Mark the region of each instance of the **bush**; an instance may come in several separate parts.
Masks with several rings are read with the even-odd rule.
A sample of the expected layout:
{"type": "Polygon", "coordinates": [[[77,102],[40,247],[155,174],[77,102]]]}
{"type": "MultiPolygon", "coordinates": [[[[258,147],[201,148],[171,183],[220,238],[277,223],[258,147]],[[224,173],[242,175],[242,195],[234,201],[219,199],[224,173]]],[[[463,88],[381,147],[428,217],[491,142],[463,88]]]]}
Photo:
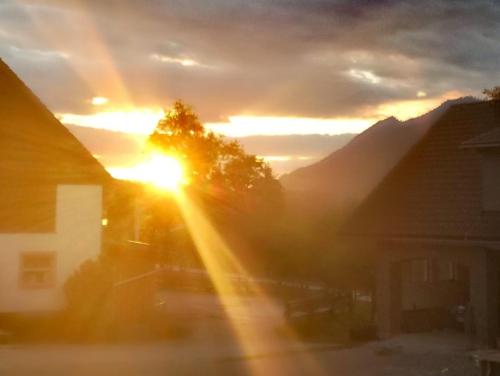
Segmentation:
{"type": "Polygon", "coordinates": [[[61,332],[61,323],[64,322],[64,315],[60,312],[41,313],[37,312],[36,314],[30,313],[8,313],[0,315],[0,343],[37,342],[57,342],[62,339],[61,332]]]}
{"type": "Polygon", "coordinates": [[[85,261],[81,266],[66,282],[64,287],[67,303],[66,317],[65,324],[66,334],[71,338],[77,339],[84,338],[93,339],[110,337],[113,333],[113,308],[111,302],[111,298],[113,286],[113,278],[112,269],[110,263],[102,257],[101,259],[85,261]]]}
{"type": "Polygon", "coordinates": [[[352,341],[360,342],[361,341],[369,341],[377,339],[377,333],[375,324],[371,322],[357,322],[351,326],[350,331],[350,337],[352,341]]]}
{"type": "Polygon", "coordinates": [[[187,328],[179,326],[163,314],[154,309],[158,282],[157,277],[154,273],[143,278],[133,279],[152,270],[151,264],[145,260],[144,254],[124,250],[118,254],[102,256],[98,259],[85,262],[67,281],[64,288],[67,300],[67,308],[65,314],[65,336],[71,340],[82,341],[139,340],[179,337],[187,334],[187,328]],[[132,281],[118,285],[115,283],[127,280],[132,281]]]}

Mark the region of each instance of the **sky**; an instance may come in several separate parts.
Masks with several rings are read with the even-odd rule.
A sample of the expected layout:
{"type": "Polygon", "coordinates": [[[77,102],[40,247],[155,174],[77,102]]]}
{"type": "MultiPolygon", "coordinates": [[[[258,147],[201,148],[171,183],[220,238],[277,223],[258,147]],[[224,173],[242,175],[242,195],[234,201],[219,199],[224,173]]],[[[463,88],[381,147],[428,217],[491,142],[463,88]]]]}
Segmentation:
{"type": "Polygon", "coordinates": [[[393,115],[402,120],[422,114],[448,99],[466,95],[480,96],[483,89],[500,83],[500,4],[495,0],[414,1],[378,0],[197,0],[0,0],[0,55],[51,109],[91,150],[109,169],[116,172],[140,159],[141,146],[161,115],[177,98],[192,105],[208,128],[242,140],[249,151],[266,157],[279,173],[313,162],[328,154],[328,144],[332,150],[346,140],[336,135],[359,133],[378,120],[393,115]]]}

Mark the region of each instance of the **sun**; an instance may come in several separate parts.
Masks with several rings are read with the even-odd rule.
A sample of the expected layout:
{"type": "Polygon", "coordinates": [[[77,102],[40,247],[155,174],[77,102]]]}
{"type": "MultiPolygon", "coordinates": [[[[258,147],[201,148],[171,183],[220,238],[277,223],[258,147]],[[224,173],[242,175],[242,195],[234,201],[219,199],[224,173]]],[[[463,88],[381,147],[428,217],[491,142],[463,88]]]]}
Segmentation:
{"type": "Polygon", "coordinates": [[[159,188],[174,191],[180,188],[184,181],[184,170],[180,161],[174,157],[160,154],[153,154],[148,162],[144,166],[147,171],[148,179],[151,183],[159,188]]]}
{"type": "Polygon", "coordinates": [[[128,167],[120,167],[108,168],[112,176],[118,179],[141,182],[151,185],[159,189],[175,192],[179,191],[181,187],[188,184],[189,180],[186,176],[186,170],[181,160],[172,155],[165,154],[160,152],[155,151],[149,153],[145,160],[138,164],[128,167]]]}
{"type": "Polygon", "coordinates": [[[185,182],[185,176],[184,169],[181,162],[175,157],[158,153],[153,153],[147,161],[139,166],[136,171],[137,177],[138,179],[149,183],[161,189],[172,191],[178,190],[185,182]]]}

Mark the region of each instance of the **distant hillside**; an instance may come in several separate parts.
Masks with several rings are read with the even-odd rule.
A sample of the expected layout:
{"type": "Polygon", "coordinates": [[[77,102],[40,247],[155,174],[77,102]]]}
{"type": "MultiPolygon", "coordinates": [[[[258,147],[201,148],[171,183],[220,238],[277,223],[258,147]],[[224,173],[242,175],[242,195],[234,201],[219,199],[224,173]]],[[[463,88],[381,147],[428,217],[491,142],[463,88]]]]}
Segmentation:
{"type": "Polygon", "coordinates": [[[381,180],[409,150],[423,136],[438,117],[449,107],[455,104],[478,101],[470,96],[454,100],[446,101],[438,107],[424,115],[403,122],[393,117],[378,122],[368,129],[357,136],[341,149],[332,153],[322,160],[309,166],[298,169],[281,177],[280,181],[290,197],[294,197],[314,205],[313,201],[323,207],[333,205],[343,205],[358,202],[367,196],[381,180]]]}
{"type": "Polygon", "coordinates": [[[245,150],[249,153],[261,156],[268,157],[268,160],[275,173],[279,175],[290,172],[298,168],[317,162],[327,154],[339,149],[347,144],[350,140],[356,136],[355,134],[325,135],[314,134],[310,135],[269,135],[251,136],[236,138],[243,146],[245,150]]]}

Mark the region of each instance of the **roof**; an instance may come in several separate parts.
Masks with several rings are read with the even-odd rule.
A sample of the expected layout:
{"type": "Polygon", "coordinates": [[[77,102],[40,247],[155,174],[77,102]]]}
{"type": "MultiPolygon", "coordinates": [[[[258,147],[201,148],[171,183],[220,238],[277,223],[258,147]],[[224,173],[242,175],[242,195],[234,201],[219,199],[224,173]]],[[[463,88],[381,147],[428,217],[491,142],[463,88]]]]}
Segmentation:
{"type": "Polygon", "coordinates": [[[426,135],[395,167],[361,205],[343,227],[342,235],[367,236],[379,238],[429,238],[471,240],[500,240],[500,212],[486,212],[482,210],[481,193],[481,157],[477,150],[461,147],[465,142],[472,140],[479,135],[498,134],[500,125],[500,100],[470,104],[454,105],[442,115],[430,129],[426,135]]]}
{"type": "Polygon", "coordinates": [[[55,117],[5,63],[0,58],[0,232],[42,232],[53,231],[55,224],[55,205],[56,185],[61,184],[104,184],[112,179],[103,167],[90,153],[55,117]]]}
{"type": "Polygon", "coordinates": [[[76,138],[71,132],[59,122],[56,118],[0,58],[0,162],[2,166],[0,173],[1,182],[12,179],[46,180],[69,184],[74,183],[101,183],[111,178],[104,168],[76,138]]]}
{"type": "Polygon", "coordinates": [[[500,147],[500,126],[487,132],[486,132],[472,138],[472,139],[465,141],[462,145],[462,147],[479,148],[489,148],[494,147],[492,148],[500,147]]]}

